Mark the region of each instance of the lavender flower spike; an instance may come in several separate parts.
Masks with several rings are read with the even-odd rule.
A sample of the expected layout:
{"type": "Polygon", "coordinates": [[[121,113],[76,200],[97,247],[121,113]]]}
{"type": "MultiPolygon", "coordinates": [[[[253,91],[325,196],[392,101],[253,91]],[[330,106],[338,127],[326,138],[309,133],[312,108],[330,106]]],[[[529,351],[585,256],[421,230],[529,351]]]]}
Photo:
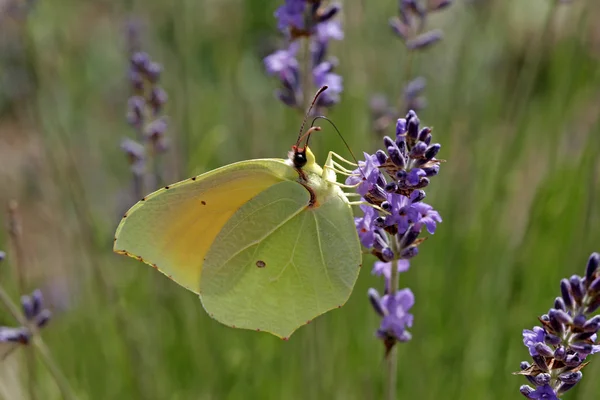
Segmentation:
{"type": "Polygon", "coordinates": [[[342,8],[338,5],[324,6],[322,0],[287,0],[275,13],[279,29],[284,33],[287,43],[286,49],[276,51],[263,59],[266,71],[270,75],[277,76],[280,82],[280,88],[275,91],[275,96],[287,106],[303,110],[307,100],[306,95],[323,86],[328,86],[329,90],[320,96],[316,105],[316,109],[330,107],[340,102],[340,95],[343,89],[342,78],[334,72],[338,62],[333,58],[327,58],[328,45],[330,40],[343,40],[343,33],[340,23],[335,17],[342,8]],[[300,70],[298,56],[309,58],[310,71],[300,70]],[[299,50],[302,41],[308,41],[306,48],[310,50],[301,54],[299,50]],[[307,82],[312,82],[312,87],[305,87],[307,82]]]}
{"type": "Polygon", "coordinates": [[[355,224],[362,245],[380,260],[374,263],[373,274],[385,277],[384,295],[381,299],[374,289],[369,290],[369,298],[375,310],[382,318],[377,335],[384,343],[387,354],[396,343],[410,340],[411,336],[407,329],[412,326],[413,316],[407,312],[414,305],[414,297],[410,289],[398,290],[397,274],[407,271],[410,264],[409,260],[418,254],[418,247],[423,240],[420,236],[424,226],[430,234],[435,233],[436,227],[442,220],[440,214],[429,205],[423,202],[425,195],[424,189],[429,183],[429,178],[439,173],[439,161],[435,157],[442,146],[432,143],[431,129],[426,127],[420,128],[420,122],[416,113],[411,110],[405,117],[397,120],[395,140],[387,136],[383,139],[383,149],[377,151],[373,154],[364,153],[364,161],[359,161],[358,168],[346,179],[346,184],[355,187],[363,203],[361,207],[363,215],[355,217],[355,224]]]}
{"type": "MultiPolygon", "coordinates": [[[[426,25],[429,14],[448,8],[454,0],[432,0],[428,1],[406,0],[398,0],[398,15],[390,18],[389,24],[393,32],[404,44],[408,52],[407,57],[409,61],[415,52],[435,45],[443,39],[443,33],[440,29],[426,30],[426,25]]],[[[377,99],[372,103],[373,127],[376,132],[384,130],[395,117],[408,110],[421,110],[428,105],[423,93],[426,83],[424,77],[412,78],[410,68],[404,79],[406,83],[402,95],[403,109],[389,108],[387,99],[377,99]]]]}
{"type": "MultiPolygon", "coordinates": [[[[23,313],[28,322],[40,329],[47,325],[51,317],[51,312],[47,309],[43,309],[43,298],[40,290],[36,290],[30,295],[25,295],[21,297],[21,304],[23,313]]],[[[32,333],[28,326],[8,327],[0,326],[0,342],[8,342],[24,344],[29,344],[32,336],[32,333]]]]}
{"type": "Polygon", "coordinates": [[[598,267],[599,257],[598,253],[593,253],[590,257],[583,277],[574,275],[569,279],[563,279],[560,283],[561,296],[556,298],[554,305],[546,314],[539,318],[542,325],[523,331],[523,341],[533,359],[533,363],[522,362],[521,371],[514,373],[525,376],[535,387],[523,386],[519,389],[523,395],[530,399],[558,399],[580,381],[583,375],[581,371],[587,364],[586,359],[589,355],[600,352],[600,347],[597,340],[597,334],[600,329],[600,315],[592,315],[597,309],[600,302],[600,294],[595,284],[600,278],[598,267]]]}
{"type": "Polygon", "coordinates": [[[157,158],[169,149],[169,141],[166,135],[168,126],[167,118],[161,114],[168,99],[166,92],[158,85],[162,71],[162,66],[156,62],[152,61],[145,52],[136,51],[131,55],[128,76],[131,89],[131,95],[127,103],[127,110],[126,115],[127,121],[135,131],[136,135],[135,139],[124,139],[121,143],[121,149],[125,154],[128,160],[133,179],[132,184],[135,199],[140,199],[149,188],[145,188],[145,183],[149,183],[152,188],[159,186],[161,181],[161,174],[158,167],[157,158]],[[148,169],[152,171],[151,180],[144,179],[148,169]]]}

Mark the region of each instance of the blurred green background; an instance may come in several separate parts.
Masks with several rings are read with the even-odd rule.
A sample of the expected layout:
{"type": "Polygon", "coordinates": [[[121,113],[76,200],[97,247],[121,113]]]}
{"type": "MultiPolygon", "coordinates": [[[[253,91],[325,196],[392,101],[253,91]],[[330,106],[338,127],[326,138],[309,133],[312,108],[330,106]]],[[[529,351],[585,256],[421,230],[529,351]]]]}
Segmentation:
{"type": "MultiPolygon", "coordinates": [[[[55,316],[41,336],[79,399],[379,399],[383,397],[384,348],[374,336],[379,320],[367,301],[366,290],[383,284],[364,268],[348,304],[304,326],[287,343],[265,334],[227,328],[208,318],[197,298],[147,266],[111,253],[113,234],[121,214],[133,203],[129,166],[119,147],[121,139],[135,135],[124,118],[129,94],[127,24],[136,24],[141,47],[165,67],[161,83],[168,93],[170,151],[165,156],[166,180],[173,181],[245,158],[285,157],[301,123],[301,115],[277,102],[272,93],[279,83],[265,75],[261,59],[282,42],[273,15],[279,0],[99,0],[1,1],[0,25],[0,205],[14,199],[20,203],[25,255],[22,265],[27,292],[41,287],[55,316]]],[[[428,200],[445,219],[401,279],[401,287],[410,287],[415,293],[413,341],[399,346],[398,399],[520,399],[518,388],[526,379],[511,375],[528,356],[520,334],[551,306],[562,277],[583,273],[589,253],[600,250],[600,25],[600,1],[574,0],[570,5],[555,5],[553,0],[457,0],[451,8],[428,19],[428,27],[444,29],[446,40],[414,57],[412,76],[426,76],[428,107],[418,113],[423,123],[434,128],[434,140],[443,144],[439,157],[447,160],[428,190],[428,200]]],[[[355,152],[376,150],[382,137],[372,131],[368,100],[377,92],[396,99],[405,82],[407,51],[386,25],[397,9],[396,0],[343,2],[344,41],[332,43],[330,53],[338,57],[345,87],[341,103],[329,113],[355,152]]],[[[38,358],[32,371],[26,368],[27,349],[18,349],[0,365],[0,397],[7,399],[61,399],[56,383],[38,358]]],[[[593,356],[582,381],[565,399],[598,398],[600,363],[593,356]]],[[[0,270],[1,283],[18,299],[14,258],[7,231],[0,230],[0,247],[10,255],[0,270]]],[[[311,146],[322,163],[329,149],[347,156],[347,151],[333,130],[323,123],[324,132],[314,136],[311,146]]],[[[0,325],[17,325],[7,311],[0,315],[0,325]]]]}

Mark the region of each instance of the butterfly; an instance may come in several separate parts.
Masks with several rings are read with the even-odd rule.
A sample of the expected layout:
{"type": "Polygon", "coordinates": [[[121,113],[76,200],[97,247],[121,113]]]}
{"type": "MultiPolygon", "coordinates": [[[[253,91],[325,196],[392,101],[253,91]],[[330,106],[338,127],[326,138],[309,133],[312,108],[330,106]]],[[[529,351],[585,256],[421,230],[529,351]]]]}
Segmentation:
{"type": "Polygon", "coordinates": [[[332,159],[336,153],[330,152],[324,167],[318,165],[308,145],[310,134],[320,128],[314,126],[298,139],[286,159],[269,158],[240,161],[162,188],[145,197],[126,212],[117,228],[114,241],[114,252],[135,258],[152,266],[180,285],[199,295],[203,307],[211,317],[228,326],[267,332],[286,339],[297,329],[323,313],[342,306],[350,296],[361,266],[361,251],[350,202],[335,177],[340,165],[332,159]],[[299,145],[306,138],[304,146],[299,145]]]}

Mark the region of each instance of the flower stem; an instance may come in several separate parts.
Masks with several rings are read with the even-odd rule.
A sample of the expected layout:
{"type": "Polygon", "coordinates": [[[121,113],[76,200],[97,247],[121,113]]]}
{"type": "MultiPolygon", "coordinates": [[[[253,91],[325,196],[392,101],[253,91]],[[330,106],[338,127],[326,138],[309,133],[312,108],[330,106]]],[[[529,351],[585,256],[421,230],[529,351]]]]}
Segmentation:
{"type": "MultiPolygon", "coordinates": [[[[402,85],[400,92],[400,96],[398,100],[399,106],[399,111],[404,110],[405,113],[409,111],[407,102],[405,96],[405,90],[408,84],[411,80],[414,62],[416,55],[417,50],[413,49],[407,49],[408,53],[406,56],[406,60],[404,68],[404,76],[402,81],[402,85]]],[[[423,33],[425,29],[425,21],[421,20],[412,37],[416,37],[423,33]]]]}
{"type": "MultiPolygon", "coordinates": [[[[145,188],[146,184],[145,179],[145,172],[146,166],[144,165],[144,171],[140,173],[139,171],[132,171],[134,198],[135,201],[137,201],[143,197],[145,193],[145,188]]],[[[143,130],[140,126],[135,129],[137,139],[140,143],[144,143],[143,130]]],[[[144,160],[144,164],[147,161],[148,160],[144,160]]]]}
{"type": "MultiPolygon", "coordinates": [[[[9,236],[11,240],[14,253],[14,265],[18,282],[19,295],[25,295],[26,291],[25,254],[22,243],[22,225],[19,217],[18,208],[18,203],[12,199],[8,206],[8,226],[9,236]]],[[[27,383],[29,399],[34,400],[37,398],[35,391],[36,372],[35,367],[35,354],[33,348],[27,348],[25,351],[25,360],[27,375],[27,383]]]]}
{"type": "MultiPolygon", "coordinates": [[[[396,346],[394,345],[387,355],[386,362],[386,368],[387,372],[386,377],[386,400],[396,400],[396,389],[397,367],[398,358],[396,346]]],[[[395,236],[392,236],[389,241],[392,250],[394,254],[394,258],[392,262],[389,295],[392,296],[398,291],[399,285],[399,274],[397,266],[400,250],[395,236]]]]}
{"type": "Polygon", "coordinates": [[[301,111],[303,114],[307,110],[310,103],[310,97],[312,89],[311,84],[311,65],[310,42],[310,37],[303,38],[302,54],[303,58],[302,79],[302,96],[301,111]]]}

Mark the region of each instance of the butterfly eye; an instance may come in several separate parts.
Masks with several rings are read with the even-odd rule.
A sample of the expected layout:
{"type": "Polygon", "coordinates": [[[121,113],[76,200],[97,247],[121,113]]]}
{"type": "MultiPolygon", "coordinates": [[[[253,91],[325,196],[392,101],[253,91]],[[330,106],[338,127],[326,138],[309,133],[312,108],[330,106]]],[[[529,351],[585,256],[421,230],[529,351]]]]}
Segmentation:
{"type": "Polygon", "coordinates": [[[296,168],[301,168],[305,166],[307,162],[307,159],[305,150],[301,149],[297,149],[294,153],[293,158],[293,163],[296,168]]]}

